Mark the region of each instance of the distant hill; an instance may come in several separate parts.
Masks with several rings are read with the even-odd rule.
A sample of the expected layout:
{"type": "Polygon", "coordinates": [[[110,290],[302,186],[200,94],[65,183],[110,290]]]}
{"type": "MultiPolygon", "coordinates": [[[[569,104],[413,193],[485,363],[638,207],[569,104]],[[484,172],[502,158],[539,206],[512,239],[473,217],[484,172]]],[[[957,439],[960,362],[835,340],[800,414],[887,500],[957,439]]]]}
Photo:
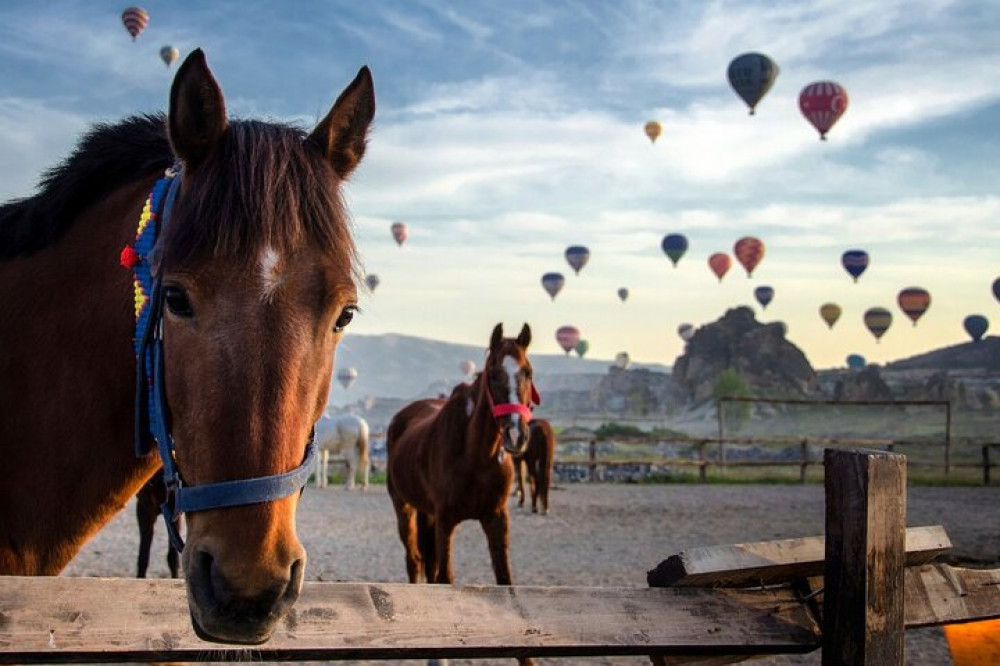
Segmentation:
{"type": "Polygon", "coordinates": [[[977,342],[969,342],[942,348],[918,355],[885,364],[885,370],[976,370],[988,372],[1000,372],[1000,336],[989,336],[977,342]]]}
{"type": "MultiPolygon", "coordinates": [[[[338,347],[334,371],[352,366],[359,372],[356,381],[346,390],[335,380],[331,389],[329,403],[338,407],[365,397],[408,399],[435,395],[441,392],[450,392],[450,388],[464,379],[459,367],[461,361],[472,360],[480,369],[485,356],[486,346],[465,345],[397,334],[378,335],[347,335],[338,347]]],[[[608,371],[613,362],[609,360],[579,358],[575,355],[530,354],[539,390],[543,396],[548,391],[595,386],[608,371]]],[[[633,364],[634,368],[645,368],[661,372],[670,372],[670,367],[659,364],[633,364]]]]}

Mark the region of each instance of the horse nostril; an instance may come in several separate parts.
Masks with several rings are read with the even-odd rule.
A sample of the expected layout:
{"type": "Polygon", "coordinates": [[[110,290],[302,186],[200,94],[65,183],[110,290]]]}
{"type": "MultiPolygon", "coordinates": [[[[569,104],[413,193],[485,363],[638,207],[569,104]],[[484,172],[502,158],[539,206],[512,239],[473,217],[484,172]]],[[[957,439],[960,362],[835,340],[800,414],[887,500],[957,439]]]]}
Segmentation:
{"type": "Polygon", "coordinates": [[[291,566],[290,571],[289,580],[284,593],[281,599],[286,602],[295,602],[299,593],[304,573],[304,558],[298,558],[291,566]]]}
{"type": "Polygon", "coordinates": [[[217,598],[213,581],[214,557],[207,552],[199,550],[195,553],[191,563],[191,570],[188,577],[191,592],[198,606],[202,608],[209,608],[215,605],[217,598]]]}

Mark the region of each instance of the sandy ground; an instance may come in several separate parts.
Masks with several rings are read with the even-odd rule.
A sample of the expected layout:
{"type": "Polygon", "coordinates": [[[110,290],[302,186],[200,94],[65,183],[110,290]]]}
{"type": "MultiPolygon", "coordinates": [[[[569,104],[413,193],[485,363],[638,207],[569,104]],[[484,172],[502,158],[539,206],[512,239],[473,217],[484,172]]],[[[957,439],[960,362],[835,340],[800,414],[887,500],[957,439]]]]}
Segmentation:
{"type": "MultiPolygon", "coordinates": [[[[645,573],[660,561],[683,548],[815,535],[822,533],[824,514],[823,488],[818,485],[658,485],[574,484],[554,488],[550,495],[551,512],[545,517],[516,509],[512,500],[511,560],[516,583],[536,585],[645,586],[645,573]]],[[[316,580],[405,582],[403,550],[396,534],[394,514],[384,486],[374,486],[367,491],[307,488],[299,512],[299,532],[309,554],[306,578],[316,580]]],[[[908,495],[908,524],[914,526],[944,524],[952,540],[954,557],[988,563],[1000,563],[1000,488],[910,488],[908,495]]],[[[134,576],[138,537],[131,505],[111,522],[66,569],[66,576],[134,576]]],[[[485,541],[477,523],[464,523],[456,533],[454,563],[457,584],[489,584],[493,582],[485,541]]],[[[907,664],[951,664],[944,635],[938,628],[907,632],[907,664]]],[[[167,576],[164,529],[158,526],[150,572],[153,577],[167,576]]],[[[604,659],[544,659],[541,664],[649,664],[645,658],[608,658],[604,659]]],[[[776,657],[752,662],[759,664],[820,664],[819,653],[798,657],[776,657]]],[[[452,664],[514,664],[513,660],[465,662],[453,659],[452,664]]]]}

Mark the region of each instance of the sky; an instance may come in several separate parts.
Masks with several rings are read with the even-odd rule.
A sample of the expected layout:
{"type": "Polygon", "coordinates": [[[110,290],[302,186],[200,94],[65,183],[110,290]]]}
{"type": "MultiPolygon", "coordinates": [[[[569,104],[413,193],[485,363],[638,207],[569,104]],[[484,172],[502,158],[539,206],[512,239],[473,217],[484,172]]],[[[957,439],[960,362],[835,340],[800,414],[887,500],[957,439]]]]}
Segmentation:
{"type": "Polygon", "coordinates": [[[561,353],[554,332],[562,325],[575,325],[590,345],[588,357],[610,359],[624,350],[636,361],[671,364],[684,350],[677,326],[712,322],[737,305],[752,306],[761,322],[780,321],[816,368],[842,367],[851,352],[879,363],[966,341],[962,320],[975,312],[991,320],[991,335],[1000,330],[1000,306],[990,290],[1000,268],[1000,7],[994,0],[760,1],[434,1],[223,2],[149,1],[150,24],[134,43],[120,23],[125,4],[84,0],[46,3],[0,2],[0,200],[31,195],[40,175],[65,157],[88,126],[141,112],[165,111],[172,73],[157,56],[162,45],[204,49],[233,117],[272,119],[312,128],[363,64],[372,68],[378,107],[367,154],[345,190],[364,267],[382,281],[374,293],[363,293],[352,333],[396,333],[485,346],[497,321],[511,334],[530,322],[536,352],[561,353]],[[781,71],[753,117],[725,79],[729,60],[746,51],[766,53],[781,71]],[[847,90],[851,105],[824,142],[801,115],[797,103],[800,89],[817,80],[835,80],[847,90]],[[720,284],[706,262],[748,234],[764,241],[767,253],[750,279],[736,262],[720,284]],[[913,285],[931,292],[932,305],[915,328],[896,305],[897,292],[913,285]],[[856,248],[868,250],[872,262],[856,285],[840,265],[841,252],[856,248]],[[891,310],[893,324],[878,343],[861,321],[870,306],[891,310]],[[686,234],[690,248],[675,269],[659,247],[666,233],[686,234]],[[574,243],[589,247],[591,260],[576,277],[563,253],[574,243]],[[566,286],[553,302],[541,287],[541,275],[552,270],[566,275],[566,286]],[[817,313],[823,302],[840,303],[844,314],[831,331],[817,313]],[[752,294],[762,284],[775,288],[774,301],[763,311],[752,294]],[[399,248],[388,230],[395,220],[407,223],[410,238],[399,248]],[[642,130],[651,118],[663,123],[663,135],[652,145],[642,130]],[[631,294],[623,304],[615,293],[621,286],[631,294]]]}

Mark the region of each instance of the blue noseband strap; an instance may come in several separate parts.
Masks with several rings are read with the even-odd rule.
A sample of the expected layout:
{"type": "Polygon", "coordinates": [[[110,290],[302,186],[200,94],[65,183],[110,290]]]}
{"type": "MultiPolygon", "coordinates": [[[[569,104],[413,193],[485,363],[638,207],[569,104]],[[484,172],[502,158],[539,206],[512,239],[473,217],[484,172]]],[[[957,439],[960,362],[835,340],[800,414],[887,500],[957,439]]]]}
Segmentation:
{"type": "Polygon", "coordinates": [[[167,223],[180,183],[180,166],[176,165],[155,184],[143,215],[132,254],[131,264],[135,273],[136,301],[136,342],[137,365],[135,439],[136,456],[142,457],[148,453],[155,441],[163,466],[163,477],[167,491],[167,499],[161,507],[171,544],[180,552],[185,546],[177,528],[180,516],[184,513],[270,502],[287,497],[303,489],[316,462],[315,430],[311,431],[303,462],[291,472],[269,476],[185,487],[176,465],[174,441],[170,433],[165,386],[165,363],[162,334],[163,296],[160,280],[153,275],[151,258],[159,232],[167,223]]]}

